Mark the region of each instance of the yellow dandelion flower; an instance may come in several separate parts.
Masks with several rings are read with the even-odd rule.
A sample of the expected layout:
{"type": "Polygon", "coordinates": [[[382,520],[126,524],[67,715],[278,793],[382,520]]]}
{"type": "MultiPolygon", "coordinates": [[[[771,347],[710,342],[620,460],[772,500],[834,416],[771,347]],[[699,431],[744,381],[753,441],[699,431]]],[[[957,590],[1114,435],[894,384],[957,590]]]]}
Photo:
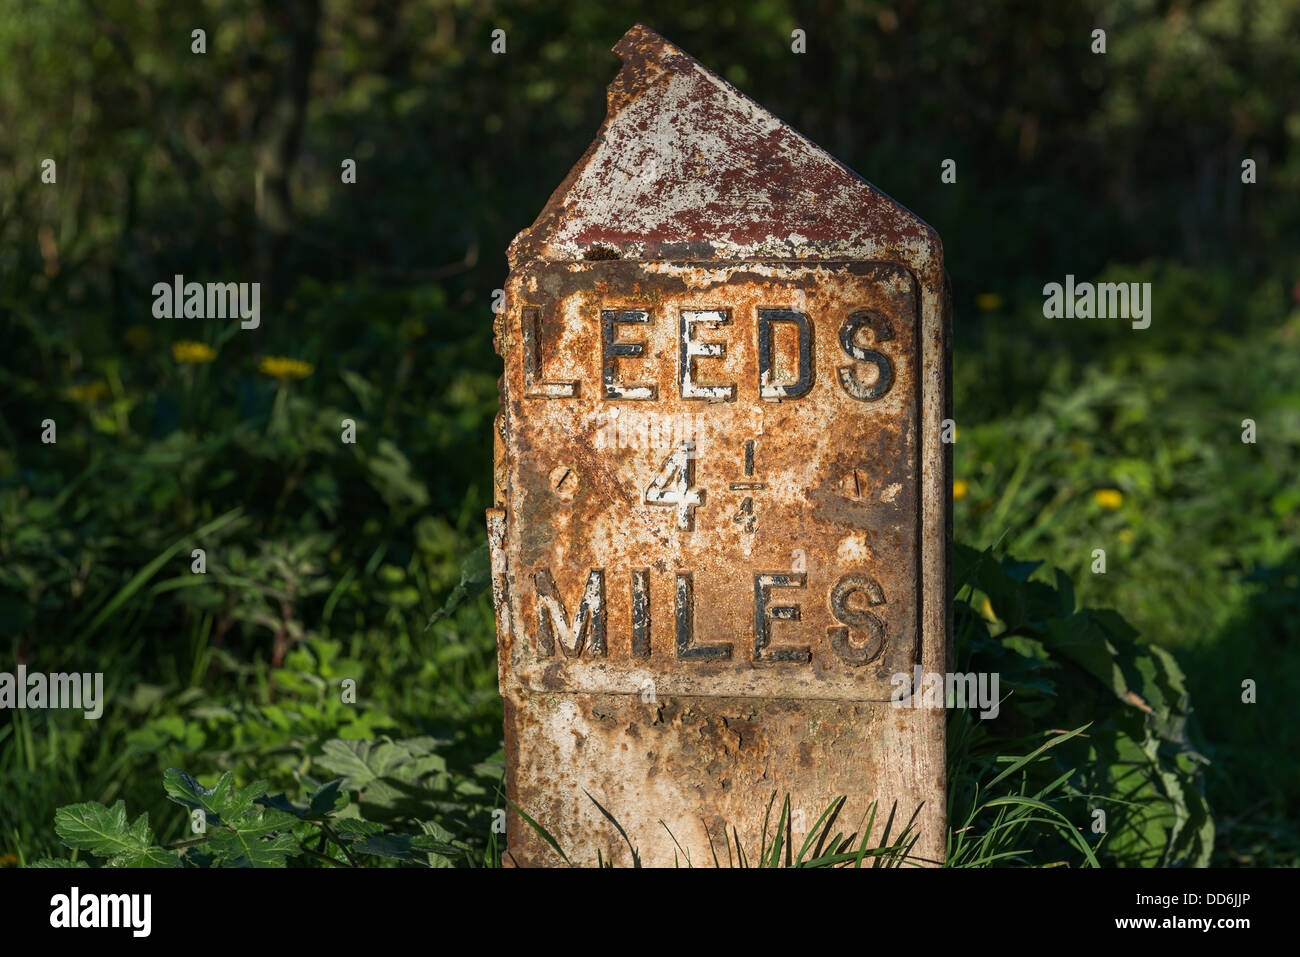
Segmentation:
{"type": "Polygon", "coordinates": [[[100,380],[88,384],[70,387],[64,390],[64,395],[68,400],[79,403],[93,403],[98,401],[108,394],[108,385],[100,380]]]}
{"type": "Polygon", "coordinates": [[[959,479],[953,482],[953,496],[954,500],[959,500],[964,499],[967,495],[969,490],[967,481],[959,479]]]}
{"type": "Polygon", "coordinates": [[[1107,489],[1100,489],[1094,492],[1094,498],[1097,503],[1104,508],[1112,510],[1117,509],[1122,505],[1124,498],[1122,493],[1118,489],[1109,488],[1107,489]]]}
{"type": "Polygon", "coordinates": [[[976,296],[976,301],[977,307],[982,311],[991,311],[1000,308],[1003,302],[1002,297],[996,293],[983,293],[976,296]]]}
{"type": "Polygon", "coordinates": [[[184,364],[203,364],[211,362],[216,358],[216,352],[206,344],[199,342],[184,340],[172,343],[172,351],[176,362],[184,364]]]}
{"type": "Polygon", "coordinates": [[[8,867],[16,865],[19,859],[16,854],[11,852],[0,855],[0,867],[8,867]]]}
{"type": "Polygon", "coordinates": [[[127,329],[124,335],[125,340],[130,346],[138,351],[145,351],[153,344],[153,337],[149,330],[144,326],[136,325],[127,329]]]}
{"type": "Polygon", "coordinates": [[[267,356],[261,359],[258,367],[261,372],[273,378],[286,381],[304,378],[314,372],[314,366],[306,362],[286,357],[267,356]]]}

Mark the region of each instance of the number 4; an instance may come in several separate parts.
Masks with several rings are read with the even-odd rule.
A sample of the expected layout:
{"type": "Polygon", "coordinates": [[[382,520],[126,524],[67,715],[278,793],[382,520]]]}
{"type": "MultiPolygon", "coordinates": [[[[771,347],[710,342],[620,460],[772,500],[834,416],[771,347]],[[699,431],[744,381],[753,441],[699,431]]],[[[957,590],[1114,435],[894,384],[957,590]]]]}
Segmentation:
{"type": "Polygon", "coordinates": [[[694,489],[694,471],[695,445],[693,441],[684,441],[663,461],[659,473],[646,489],[645,499],[649,504],[677,508],[677,525],[680,530],[689,531],[693,529],[693,510],[703,503],[704,491],[694,489]]]}
{"type": "Polygon", "coordinates": [[[755,529],[756,520],[754,510],[753,497],[747,496],[742,501],[737,512],[733,515],[732,522],[742,525],[745,532],[752,533],[755,529]]]}

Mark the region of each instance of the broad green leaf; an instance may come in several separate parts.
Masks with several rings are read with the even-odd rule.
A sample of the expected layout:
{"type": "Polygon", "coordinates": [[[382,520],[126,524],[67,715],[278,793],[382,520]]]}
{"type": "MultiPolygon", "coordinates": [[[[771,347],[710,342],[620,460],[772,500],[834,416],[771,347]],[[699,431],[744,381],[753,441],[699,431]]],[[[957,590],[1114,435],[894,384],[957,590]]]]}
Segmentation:
{"type": "Polygon", "coordinates": [[[344,807],[348,802],[348,796],[340,791],[342,784],[342,779],[336,779],[325,784],[311,795],[309,805],[308,813],[315,815],[328,815],[344,807]]]}
{"type": "Polygon", "coordinates": [[[383,830],[382,826],[376,823],[358,818],[342,818],[335,821],[331,825],[340,838],[344,840],[356,840],[368,836],[382,834],[383,830]]]}
{"type": "Polygon", "coordinates": [[[399,764],[410,757],[403,748],[389,741],[380,742],[337,740],[324,742],[322,756],[316,759],[317,763],[328,770],[341,776],[345,787],[351,790],[361,790],[377,778],[387,775],[399,764]]]}
{"type": "Polygon", "coordinates": [[[258,781],[244,788],[235,788],[233,774],[227,771],[222,774],[213,788],[206,788],[190,775],[177,769],[168,769],[164,774],[164,789],[172,800],[194,810],[203,810],[209,823],[230,823],[237,820],[253,808],[255,800],[266,794],[266,782],[258,781]]]}
{"type": "Polygon", "coordinates": [[[89,868],[90,865],[84,860],[75,861],[45,857],[37,860],[27,865],[27,867],[34,868],[89,868]]]}
{"type": "Polygon", "coordinates": [[[427,863],[428,847],[421,849],[420,842],[430,846],[433,840],[423,835],[395,834],[379,834],[365,837],[349,845],[352,851],[413,863],[427,863]]]}
{"type": "Polygon", "coordinates": [[[147,814],[142,814],[132,823],[128,823],[124,800],[118,800],[111,809],[94,801],[71,805],[57,809],[55,816],[55,830],[64,843],[71,848],[87,851],[104,858],[133,857],[144,855],[152,843],[152,834],[149,827],[147,814]]]}
{"type": "Polygon", "coordinates": [[[299,852],[299,845],[290,831],[298,821],[293,815],[271,809],[267,809],[241,817],[237,824],[210,830],[208,846],[216,854],[222,856],[225,866],[242,867],[285,867],[286,856],[299,852]]]}
{"type": "Polygon", "coordinates": [[[176,852],[159,846],[150,846],[141,854],[129,856],[125,855],[115,858],[109,862],[111,866],[133,868],[176,868],[182,866],[180,858],[176,852]]]}

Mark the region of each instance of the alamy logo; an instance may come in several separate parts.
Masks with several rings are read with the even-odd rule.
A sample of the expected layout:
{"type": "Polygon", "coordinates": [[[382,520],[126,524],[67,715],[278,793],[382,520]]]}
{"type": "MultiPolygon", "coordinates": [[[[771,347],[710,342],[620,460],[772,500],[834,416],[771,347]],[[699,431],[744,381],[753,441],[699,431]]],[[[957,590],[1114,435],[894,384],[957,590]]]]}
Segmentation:
{"type": "Polygon", "coordinates": [[[698,449],[706,440],[707,421],[705,415],[699,414],[640,411],[613,407],[594,416],[595,449],[673,449],[688,442],[698,449]]]}
{"type": "Polygon", "coordinates": [[[1113,318],[1132,319],[1132,329],[1147,329],[1151,320],[1151,283],[1075,283],[1073,274],[1067,274],[1065,284],[1050,282],[1043,286],[1044,303],[1043,314],[1045,318],[1113,318]]]}
{"type": "Polygon", "coordinates": [[[16,673],[0,672],[0,709],[63,709],[84,710],[84,717],[91,720],[99,719],[103,711],[103,673],[58,673],[48,674],[33,672],[29,674],[25,665],[19,665],[16,673]]]}
{"type": "Polygon", "coordinates": [[[184,282],[183,275],[177,274],[171,283],[157,282],[152,289],[154,297],[153,312],[154,318],[241,318],[240,328],[247,330],[256,329],[260,323],[260,283],[215,283],[184,282]]]}
{"type": "Polygon", "coordinates": [[[149,937],[151,930],[151,894],[81,894],[77,886],[72,886],[69,894],[56,894],[51,899],[50,925],[54,928],[131,928],[134,937],[149,937]]]}
{"type": "Polygon", "coordinates": [[[948,707],[970,709],[978,708],[981,719],[996,718],[1000,710],[999,686],[1001,673],[925,673],[918,664],[911,675],[901,672],[891,675],[891,703],[894,708],[941,709],[948,707]]]}

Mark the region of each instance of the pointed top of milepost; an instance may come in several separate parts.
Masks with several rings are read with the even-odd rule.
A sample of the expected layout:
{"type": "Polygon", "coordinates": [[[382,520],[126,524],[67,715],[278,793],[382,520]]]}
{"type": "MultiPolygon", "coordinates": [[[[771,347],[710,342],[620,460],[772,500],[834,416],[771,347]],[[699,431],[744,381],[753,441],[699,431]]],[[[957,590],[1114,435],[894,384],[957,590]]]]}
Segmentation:
{"type": "Polygon", "coordinates": [[[890,259],[925,266],[942,261],[938,235],[924,222],[670,42],[638,23],[614,47],[624,66],[608,88],[606,117],[597,137],[557,189],[533,225],[518,235],[508,251],[512,268],[528,259],[569,260],[616,258],[645,260],[890,259]]]}

